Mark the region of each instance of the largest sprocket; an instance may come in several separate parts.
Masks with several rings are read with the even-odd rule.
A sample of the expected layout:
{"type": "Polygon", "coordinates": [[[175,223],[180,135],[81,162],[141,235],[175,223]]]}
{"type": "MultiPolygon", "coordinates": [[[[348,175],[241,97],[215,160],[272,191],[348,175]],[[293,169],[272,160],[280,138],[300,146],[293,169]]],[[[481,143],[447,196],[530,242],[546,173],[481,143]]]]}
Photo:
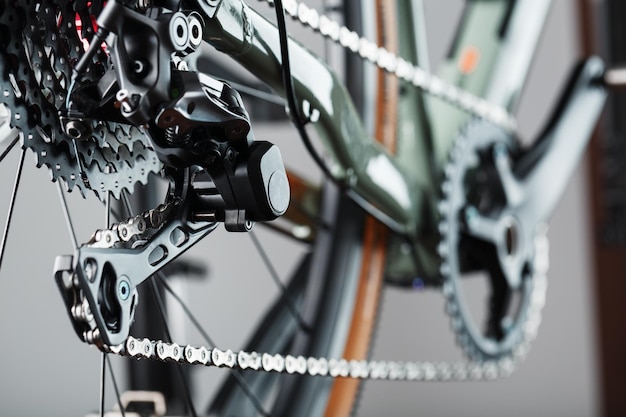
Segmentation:
{"type": "MultiPolygon", "coordinates": [[[[31,149],[36,156],[37,167],[48,167],[53,181],[62,179],[69,191],[77,187],[83,195],[90,188],[102,199],[109,192],[118,199],[123,189],[132,192],[136,183],[146,183],[149,174],[161,170],[161,164],[150,146],[149,138],[139,129],[122,124],[92,120],[88,136],[76,141],[66,135],[61,127],[60,114],[64,113],[72,69],[93,37],[95,19],[102,8],[102,1],[70,0],[24,0],[18,1],[4,0],[0,5],[0,68],[2,75],[0,82],[0,103],[11,112],[11,125],[22,133],[22,147],[31,149]]],[[[82,80],[95,80],[102,76],[110,64],[105,48],[95,54],[82,80]]]]}

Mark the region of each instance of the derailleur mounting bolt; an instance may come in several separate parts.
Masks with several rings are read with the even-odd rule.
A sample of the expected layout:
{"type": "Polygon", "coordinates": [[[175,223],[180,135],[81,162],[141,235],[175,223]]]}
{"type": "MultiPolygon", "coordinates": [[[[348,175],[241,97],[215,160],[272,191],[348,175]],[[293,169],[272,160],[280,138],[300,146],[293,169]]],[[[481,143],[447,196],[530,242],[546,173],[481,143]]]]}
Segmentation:
{"type": "Polygon", "coordinates": [[[87,134],[89,129],[87,127],[82,121],[78,120],[69,120],[65,125],[65,131],[71,138],[79,140],[83,139],[87,134]]]}

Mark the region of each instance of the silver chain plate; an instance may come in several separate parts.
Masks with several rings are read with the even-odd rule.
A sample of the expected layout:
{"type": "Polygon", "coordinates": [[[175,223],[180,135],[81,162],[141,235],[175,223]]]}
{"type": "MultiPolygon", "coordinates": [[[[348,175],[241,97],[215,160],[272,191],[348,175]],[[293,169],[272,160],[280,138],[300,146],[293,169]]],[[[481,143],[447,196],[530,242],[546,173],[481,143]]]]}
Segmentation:
{"type": "MultiPolygon", "coordinates": [[[[383,47],[379,47],[377,43],[369,40],[314,9],[296,0],[283,0],[283,8],[287,15],[298,21],[303,25],[319,33],[324,37],[357,54],[363,59],[368,61],[385,71],[411,84],[432,96],[437,97],[464,111],[486,120],[508,131],[515,131],[517,127],[516,118],[501,106],[495,105],[482,98],[462,89],[415,65],[383,47]]],[[[274,0],[258,0],[274,7],[274,0]]]]}

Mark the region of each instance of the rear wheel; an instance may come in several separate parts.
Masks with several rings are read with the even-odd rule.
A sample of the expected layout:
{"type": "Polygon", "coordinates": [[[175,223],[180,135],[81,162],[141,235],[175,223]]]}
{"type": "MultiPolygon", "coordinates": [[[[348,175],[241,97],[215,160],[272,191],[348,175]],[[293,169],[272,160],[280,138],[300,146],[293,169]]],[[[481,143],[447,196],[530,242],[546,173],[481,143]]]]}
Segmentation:
{"type": "MultiPolygon", "coordinates": [[[[109,196],[120,197],[133,190],[135,184],[148,182],[148,173],[158,172],[160,167],[145,136],[131,127],[96,121],[89,127],[94,136],[79,142],[62,133],[57,115],[69,87],[71,63],[83,54],[83,41],[93,39],[92,18],[100,12],[100,2],[81,3],[70,0],[59,2],[47,1],[27,1],[13,10],[14,2],[4,2],[0,22],[12,34],[29,30],[31,42],[7,41],[3,46],[4,76],[4,105],[12,110],[12,125],[23,132],[22,147],[36,152],[39,165],[46,165],[55,180],[63,180],[70,188],[77,188],[86,194],[93,185],[101,200],[108,200],[109,196]],[[109,165],[123,176],[124,169],[132,171],[123,184],[111,179],[109,165]]],[[[300,314],[297,318],[282,296],[271,306],[249,341],[247,350],[331,358],[366,359],[375,322],[384,271],[388,232],[386,228],[360,208],[331,183],[323,187],[315,241],[300,263],[286,289],[300,314]]],[[[264,373],[242,373],[240,378],[229,376],[208,410],[213,415],[259,415],[259,404],[272,415],[321,416],[350,414],[359,388],[358,380],[301,377],[264,373]]],[[[362,71],[362,61],[347,63],[353,92],[360,93],[370,89],[363,97],[356,95],[357,105],[371,101],[372,93],[379,98],[372,107],[362,106],[363,117],[373,129],[375,135],[393,144],[395,137],[394,97],[398,88],[381,73],[362,71]],[[374,74],[375,83],[366,74],[374,74]]],[[[383,0],[368,6],[352,0],[345,8],[348,25],[370,38],[379,38],[380,44],[393,49],[383,41],[390,39],[382,33],[394,14],[384,13],[383,0]],[[362,26],[363,16],[380,16],[362,26]]],[[[99,51],[89,72],[95,78],[105,70],[99,66],[107,59],[104,49],[99,51]]],[[[148,286],[140,288],[140,298],[151,298],[148,286]]]]}

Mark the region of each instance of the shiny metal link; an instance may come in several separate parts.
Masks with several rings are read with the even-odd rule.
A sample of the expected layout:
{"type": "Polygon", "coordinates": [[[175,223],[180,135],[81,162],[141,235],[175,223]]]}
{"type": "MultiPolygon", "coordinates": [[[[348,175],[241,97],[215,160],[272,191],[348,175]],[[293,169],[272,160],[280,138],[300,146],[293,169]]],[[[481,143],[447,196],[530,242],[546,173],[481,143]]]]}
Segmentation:
{"type": "Polygon", "coordinates": [[[262,359],[262,369],[268,372],[274,371],[279,373],[285,371],[285,360],[281,355],[277,354],[273,355],[265,353],[263,353],[261,357],[262,359]]]}
{"type": "Polygon", "coordinates": [[[131,240],[135,236],[142,234],[146,229],[146,222],[142,216],[136,216],[128,220],[119,224],[117,229],[119,237],[122,241],[127,242],[131,240]]]}
{"type": "Polygon", "coordinates": [[[225,351],[215,348],[211,350],[211,360],[214,366],[221,367],[233,368],[237,362],[236,360],[236,356],[233,351],[229,349],[225,351]]]}
{"type": "Polygon", "coordinates": [[[240,369],[248,369],[259,370],[261,367],[261,356],[256,353],[258,352],[254,352],[248,353],[241,350],[237,355],[237,363],[240,369]]]}
{"type": "Polygon", "coordinates": [[[328,361],[329,375],[333,377],[345,377],[349,376],[350,368],[347,360],[343,359],[331,359],[328,361]]]}
{"type": "MultiPolygon", "coordinates": [[[[489,121],[509,131],[514,131],[518,128],[514,116],[501,106],[492,104],[482,98],[463,90],[449,83],[402,58],[353,31],[302,3],[295,0],[283,0],[283,7],[287,15],[298,21],[303,25],[312,29],[346,49],[358,54],[362,58],[433,96],[437,97],[469,113],[489,121]]],[[[265,2],[274,7],[274,0],[259,0],[265,2]]]]}
{"type": "Polygon", "coordinates": [[[319,359],[311,357],[307,359],[307,365],[308,373],[313,376],[319,375],[322,376],[326,376],[328,373],[328,363],[326,359],[322,358],[319,359]]]}
{"type": "Polygon", "coordinates": [[[190,364],[198,364],[205,365],[210,364],[211,353],[207,348],[203,347],[198,348],[191,346],[186,346],[184,349],[186,361],[190,364]]]}
{"type": "Polygon", "coordinates": [[[181,348],[177,343],[170,344],[160,341],[156,342],[156,353],[158,358],[163,361],[171,361],[182,362],[184,358],[183,356],[184,352],[184,348],[181,348]]]}
{"type": "Polygon", "coordinates": [[[294,374],[296,373],[301,374],[305,374],[307,371],[307,360],[302,356],[295,357],[291,355],[287,355],[285,358],[285,370],[290,374],[294,374]]]}
{"type": "Polygon", "coordinates": [[[130,356],[138,358],[155,359],[154,355],[155,351],[154,347],[156,343],[146,338],[142,339],[138,339],[129,337],[126,344],[126,351],[128,354],[130,356]]]}

